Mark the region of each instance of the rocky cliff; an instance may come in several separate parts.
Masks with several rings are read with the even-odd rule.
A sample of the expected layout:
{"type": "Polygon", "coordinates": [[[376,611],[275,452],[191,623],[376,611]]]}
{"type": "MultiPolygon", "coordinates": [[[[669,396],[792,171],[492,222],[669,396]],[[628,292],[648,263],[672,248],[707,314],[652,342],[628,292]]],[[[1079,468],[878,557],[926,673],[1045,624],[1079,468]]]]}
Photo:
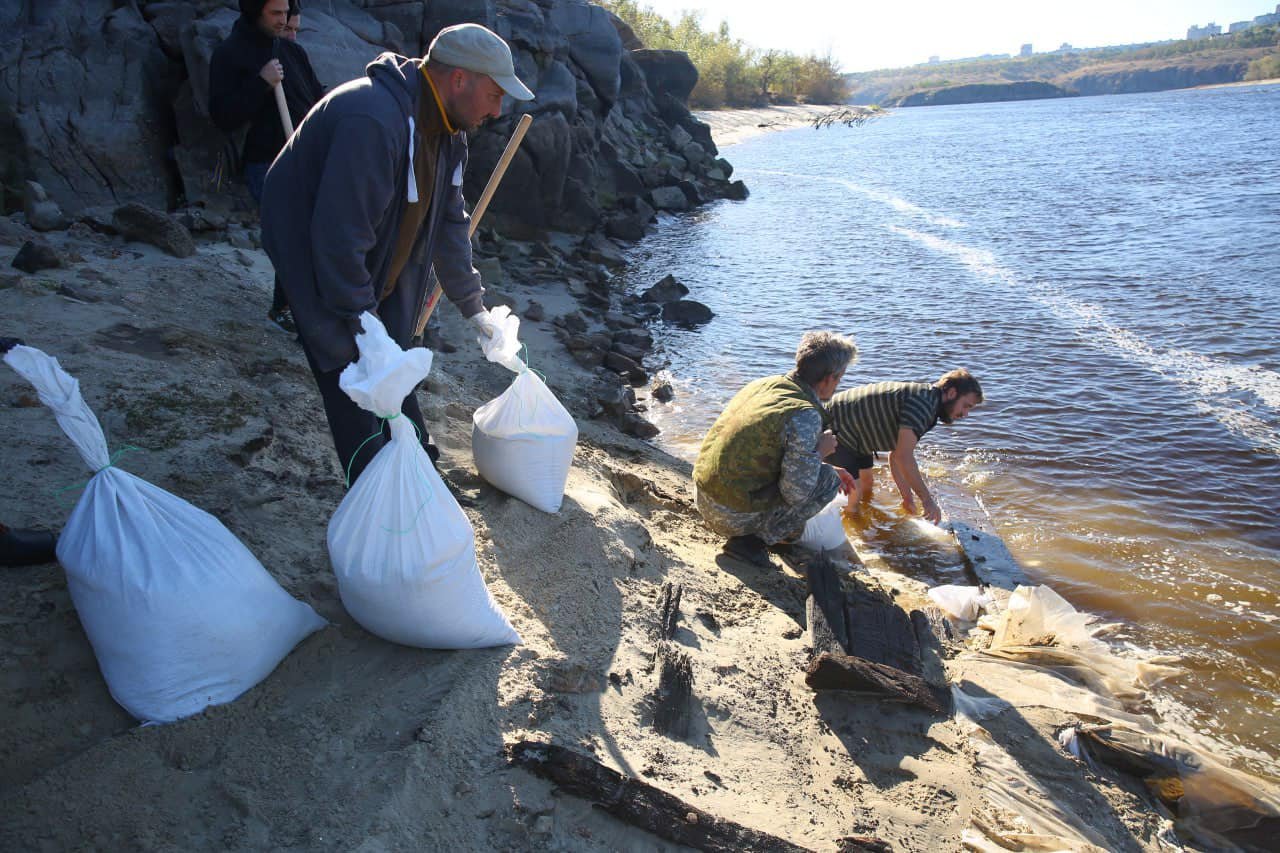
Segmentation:
{"type": "Polygon", "coordinates": [[[1234,58],[1226,61],[1194,63],[1135,64],[1098,67],[1082,70],[1059,80],[1059,84],[1081,95],[1121,94],[1158,91],[1235,82],[1242,80],[1249,64],[1249,58],[1234,58]]]}
{"type": "MultiPolygon", "coordinates": [[[[511,43],[519,75],[537,92],[537,98],[475,135],[467,180],[468,194],[479,194],[520,112],[533,113],[534,124],[490,209],[493,223],[514,232],[607,230],[613,236],[637,240],[656,209],[682,209],[710,198],[744,193],[742,185],[729,183],[730,165],[718,157],[708,129],[690,114],[683,100],[696,73],[685,54],[643,50],[628,29],[606,10],[579,0],[329,0],[305,5],[301,41],[323,83],[330,87],[362,74],[364,65],[385,49],[419,56],[439,28],[469,20],[487,25],[511,43]]],[[[35,180],[70,214],[95,206],[139,202],[161,208],[225,206],[235,191],[227,154],[236,148],[207,118],[208,59],[237,16],[235,0],[164,2],[96,0],[0,0],[0,177],[6,188],[6,209],[18,209],[23,180],[35,180]]]]}
{"type": "Polygon", "coordinates": [[[1050,83],[1025,81],[1008,83],[972,84],[913,93],[897,100],[893,105],[903,107],[948,105],[990,102],[1028,100],[1062,97],[1073,94],[1050,83]]]}

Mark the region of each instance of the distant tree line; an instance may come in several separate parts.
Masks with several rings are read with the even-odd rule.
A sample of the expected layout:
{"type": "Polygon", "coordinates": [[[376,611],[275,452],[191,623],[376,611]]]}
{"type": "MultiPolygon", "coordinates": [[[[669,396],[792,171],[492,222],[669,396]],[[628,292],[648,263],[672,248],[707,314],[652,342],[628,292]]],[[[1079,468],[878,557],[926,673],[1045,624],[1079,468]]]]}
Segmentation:
{"type": "Polygon", "coordinates": [[[801,56],[780,50],[754,48],[731,36],[727,22],[713,30],[703,30],[700,13],[686,10],[674,24],[649,6],[643,6],[636,0],[596,0],[629,25],[647,48],[686,51],[699,73],[699,80],[690,97],[690,106],[697,109],[758,106],[793,103],[840,104],[848,100],[848,84],[837,62],[830,54],[801,56]]]}

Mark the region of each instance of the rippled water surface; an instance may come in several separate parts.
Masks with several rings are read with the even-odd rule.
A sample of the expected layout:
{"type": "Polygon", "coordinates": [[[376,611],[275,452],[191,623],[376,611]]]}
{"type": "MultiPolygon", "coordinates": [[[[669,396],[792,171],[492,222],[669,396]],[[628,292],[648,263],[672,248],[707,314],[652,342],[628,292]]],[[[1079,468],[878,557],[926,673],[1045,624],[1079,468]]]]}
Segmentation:
{"type": "Polygon", "coordinates": [[[678,399],[654,410],[666,448],[690,458],[723,403],[747,380],[788,369],[801,332],[822,327],[853,334],[862,352],[842,387],[888,379],[933,379],[953,366],[967,366],[982,380],[989,400],[962,424],[934,429],[920,444],[927,475],[982,502],[1008,544],[1037,581],[1049,583],[1079,607],[1127,622],[1132,643],[1180,656],[1192,675],[1164,688],[1170,701],[1190,709],[1184,722],[1224,740],[1241,764],[1276,777],[1280,726],[1280,277],[1280,85],[1047,101],[903,110],[862,128],[802,129],[760,137],[724,151],[753,192],[746,202],[726,202],[668,221],[634,250],[630,284],[642,288],[671,271],[718,315],[698,331],[664,333],[655,360],[667,362],[678,399]]]}

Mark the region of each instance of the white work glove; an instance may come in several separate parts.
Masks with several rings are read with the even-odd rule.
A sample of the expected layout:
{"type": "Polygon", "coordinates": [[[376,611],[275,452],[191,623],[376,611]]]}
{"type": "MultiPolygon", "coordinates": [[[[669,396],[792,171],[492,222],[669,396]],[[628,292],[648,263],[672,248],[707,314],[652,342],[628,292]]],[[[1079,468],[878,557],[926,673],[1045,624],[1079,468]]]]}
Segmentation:
{"type": "Polygon", "coordinates": [[[518,373],[524,369],[524,364],[519,358],[520,344],[518,336],[519,320],[506,306],[498,306],[492,309],[478,313],[468,318],[480,332],[477,341],[488,360],[502,365],[512,371],[518,373]]]}

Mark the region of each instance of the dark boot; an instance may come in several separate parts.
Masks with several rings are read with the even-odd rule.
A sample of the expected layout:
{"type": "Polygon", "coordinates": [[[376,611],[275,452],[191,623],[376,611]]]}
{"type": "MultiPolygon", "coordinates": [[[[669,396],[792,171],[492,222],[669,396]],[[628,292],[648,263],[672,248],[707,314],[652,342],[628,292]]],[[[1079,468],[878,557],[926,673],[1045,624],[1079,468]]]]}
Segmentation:
{"type": "Polygon", "coordinates": [[[0,524],[0,566],[10,567],[41,564],[55,561],[56,536],[52,532],[45,531],[12,529],[0,524]]]}
{"type": "Polygon", "coordinates": [[[728,539],[723,546],[724,553],[738,560],[761,567],[774,567],[763,540],[757,536],[750,535],[735,536],[728,539]]]}

